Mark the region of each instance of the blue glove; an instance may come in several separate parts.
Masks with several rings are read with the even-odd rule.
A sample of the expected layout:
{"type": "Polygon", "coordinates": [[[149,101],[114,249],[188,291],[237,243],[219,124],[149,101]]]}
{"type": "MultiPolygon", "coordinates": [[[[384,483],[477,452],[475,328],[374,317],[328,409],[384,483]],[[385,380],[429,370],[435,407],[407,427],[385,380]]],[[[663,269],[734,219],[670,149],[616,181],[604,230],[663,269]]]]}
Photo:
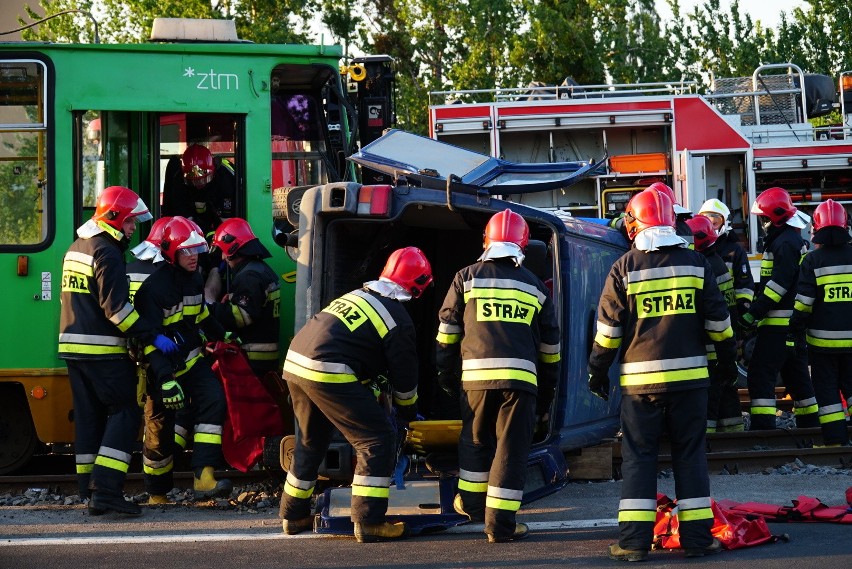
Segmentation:
{"type": "Polygon", "coordinates": [[[178,351],[178,346],[172,339],[162,334],[158,334],[153,341],[153,345],[164,354],[169,355],[174,353],[178,351]]]}
{"type": "Polygon", "coordinates": [[[162,384],[161,392],[163,404],[167,409],[176,410],[182,409],[184,406],[184,394],[182,388],[174,379],[170,379],[162,384]]]}

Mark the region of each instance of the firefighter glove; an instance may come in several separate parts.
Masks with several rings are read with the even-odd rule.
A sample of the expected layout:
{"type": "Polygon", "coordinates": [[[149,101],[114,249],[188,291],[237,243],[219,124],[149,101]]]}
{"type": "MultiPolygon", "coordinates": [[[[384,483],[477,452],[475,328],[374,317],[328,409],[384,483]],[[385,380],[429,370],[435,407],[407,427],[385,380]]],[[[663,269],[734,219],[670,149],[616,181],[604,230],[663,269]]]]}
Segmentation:
{"type": "Polygon", "coordinates": [[[164,405],[167,409],[176,410],[182,409],[184,406],[184,394],[182,388],[174,379],[170,379],[162,384],[161,394],[164,405]]]}
{"type": "Polygon", "coordinates": [[[459,393],[460,381],[457,375],[453,373],[445,371],[438,371],[437,381],[442,391],[450,398],[454,400],[459,398],[459,393]]]}
{"type": "Polygon", "coordinates": [[[178,351],[178,346],[172,339],[162,334],[158,334],[155,338],[153,342],[154,346],[164,354],[169,355],[174,353],[178,351]]]}
{"type": "Polygon", "coordinates": [[[802,333],[788,332],[785,339],[785,348],[789,355],[794,356],[798,353],[806,349],[806,343],[802,333]]]}
{"type": "Polygon", "coordinates": [[[716,376],[722,385],[731,386],[737,384],[738,372],[736,361],[732,359],[724,359],[718,361],[715,371],[716,376]]]}
{"type": "Polygon", "coordinates": [[[401,423],[409,423],[418,420],[418,408],[416,404],[409,405],[400,405],[396,406],[396,414],[401,423]]]}
{"type": "Polygon", "coordinates": [[[606,401],[608,400],[609,384],[609,377],[606,375],[591,373],[589,375],[588,383],[590,391],[596,396],[606,401]]]}
{"type": "Polygon", "coordinates": [[[739,324],[742,330],[747,330],[751,329],[755,327],[757,322],[754,316],[751,312],[746,312],[741,314],[739,318],[739,324]]]}

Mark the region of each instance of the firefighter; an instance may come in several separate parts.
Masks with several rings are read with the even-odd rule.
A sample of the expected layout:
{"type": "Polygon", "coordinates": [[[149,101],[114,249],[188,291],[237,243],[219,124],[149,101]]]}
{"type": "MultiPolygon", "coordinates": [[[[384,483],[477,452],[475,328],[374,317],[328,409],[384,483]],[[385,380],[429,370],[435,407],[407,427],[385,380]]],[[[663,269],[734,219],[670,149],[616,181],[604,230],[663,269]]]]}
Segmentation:
{"type": "Polygon", "coordinates": [[[432,281],[431,266],[424,254],[416,247],[406,247],[392,252],[379,278],[336,299],[309,320],[293,339],[285,359],[283,373],[289,388],[297,424],[294,454],[282,493],[281,512],[284,534],[293,535],[312,528],[311,500],[320,466],[336,428],[358,452],[352,485],[351,516],[357,541],[361,543],[403,538],[409,533],[405,522],[390,523],[386,519],[390,482],[396,456],[396,430],[387,411],[379,402],[369,384],[382,375],[389,379],[396,416],[404,423],[416,419],[418,383],[415,328],[412,320],[402,303],[419,297],[432,281]]]}
{"type": "MultiPolygon", "coordinates": [[[[253,232],[247,221],[240,218],[232,218],[223,222],[216,230],[212,245],[220,250],[227,265],[225,279],[227,285],[226,296],[222,301],[209,304],[209,308],[216,319],[228,331],[238,334],[252,370],[260,379],[269,373],[277,373],[279,369],[279,335],[280,285],[278,275],[262,260],[272,256],[253,232]]],[[[221,291],[215,291],[213,297],[219,299],[221,291]]]]}
{"type": "Polygon", "coordinates": [[[673,189],[663,182],[654,182],[646,188],[656,191],[664,193],[670,200],[673,205],[673,210],[675,214],[676,224],[675,223],[676,234],[686,240],[691,249],[693,246],[693,235],[692,231],[686,222],[692,216],[690,211],[679,204],[676,199],[673,189]]]}
{"type": "MultiPolygon", "coordinates": [[[[738,378],[736,373],[727,377],[721,377],[717,362],[715,346],[712,342],[706,345],[711,379],[708,398],[707,432],[740,432],[744,430],[743,420],[736,383],[738,378]]],[[[694,249],[703,254],[709,262],[719,288],[726,302],[732,322],[736,321],[738,313],[736,296],[734,288],[734,280],[725,263],[717,253],[718,236],[710,218],[699,215],[686,221],[694,233],[694,249]]]]}
{"type": "Polygon", "coordinates": [[[163,215],[172,216],[182,216],[193,220],[203,229],[205,238],[213,232],[223,220],[232,217],[236,214],[236,176],[232,165],[227,160],[215,158],[207,148],[199,144],[191,144],[183,153],[180,160],[173,158],[167,166],[164,185],[162,211],[163,215]]]}
{"type": "Polygon", "coordinates": [[[147,238],[130,251],[136,260],[127,265],[127,274],[130,285],[130,299],[132,303],[136,293],[141,285],[155,269],[157,265],[164,260],[161,253],[159,244],[162,238],[163,232],[171,217],[160,217],[153,223],[147,238]]]}
{"type": "Polygon", "coordinates": [[[819,424],[818,409],[807,365],[807,353],[803,343],[795,343],[789,351],[785,350],[787,330],[793,311],[800,262],[807,249],[799,231],[805,226],[787,191],[779,187],[773,187],[762,192],[752,205],[751,214],[757,216],[766,233],[759,286],[749,309],[739,317],[742,330],[757,327],[755,346],[748,368],[748,388],[751,401],[750,412],[750,430],[766,430],[776,428],[776,402],[774,389],[779,372],[784,383],[793,400],[797,427],[815,427],[819,424]]]}
{"type": "Polygon", "coordinates": [[[507,209],[492,216],[485,228],[483,253],[475,263],[457,271],[440,310],[436,360],[439,383],[447,390],[454,390],[460,382],[462,427],[459,443],[459,491],[454,500],[455,510],[473,521],[484,522],[488,543],[503,542],[528,537],[528,525],[516,522],[516,514],[522,502],[528,456],[537,420],[545,418],[554,396],[560,358],[560,334],[553,302],[545,284],[521,264],[529,238],[529,227],[521,215],[507,209]]]}
{"type": "Polygon", "coordinates": [[[671,442],[678,506],[680,541],[689,558],[718,553],[722,544],[710,534],[713,523],[706,456],[705,439],[709,377],[705,344],[708,338],[716,345],[718,374],[726,378],[735,372],[735,347],[728,309],[706,257],[689,249],[686,241],[674,233],[675,218],[670,199],[663,193],[647,190],[633,196],[626,209],[626,227],[634,247],[615,262],[607,278],[599,303],[597,330],[589,362],[589,389],[605,401],[610,393],[608,370],[619,353],[620,367],[623,481],[619,512],[620,541],[609,545],[609,558],[624,561],[645,561],[653,538],[657,504],[656,497],[657,461],[661,436],[667,435],[671,442]]]}
{"type": "Polygon", "coordinates": [[[847,223],[847,213],[842,205],[830,199],[816,207],[813,219],[813,240],[817,248],[808,253],[802,262],[788,343],[801,344],[806,339],[823,441],[826,446],[839,446],[849,443],[842,398],[847,397],[847,407],[852,406],[852,249],[847,223]]]}
{"type": "Polygon", "coordinates": [[[698,215],[706,217],[711,221],[718,235],[715,246],[717,254],[722,258],[733,277],[738,313],[742,314],[747,311],[754,297],[755,284],[752,275],[747,255],[739,240],[738,236],[732,230],[729,222],[730,210],[724,203],[714,198],[704,202],[699,211],[698,215]]]}
{"type": "Polygon", "coordinates": [[[203,279],[198,269],[198,255],[207,251],[208,247],[196,224],[181,216],[174,216],[165,227],[160,244],[161,253],[166,262],[160,264],[137,291],[136,302],[140,313],[147,318],[156,319],[165,334],[175,339],[180,349],[171,357],[166,357],[146,346],[145,351],[149,366],[149,374],[157,380],[149,383],[150,388],[145,405],[145,429],[143,447],[143,469],[146,489],[152,504],[167,503],[166,494],[173,488],[174,444],[185,445],[189,433],[193,432],[193,450],[191,464],[194,473],[193,488],[196,499],[230,495],[232,485],[228,479],[215,480],[214,469],[225,463],[222,454],[222,429],[226,411],[225,391],[203,355],[204,339],[223,339],[225,330],[211,317],[203,298],[203,279]]]}
{"type": "Polygon", "coordinates": [[[177,345],[165,336],[156,334],[155,321],[141,317],[130,302],[124,254],[137,222],[152,219],[148,209],[136,193],[126,187],[112,186],[103,190],[98,198],[94,216],[77,230],[78,238],[70,247],[63,260],[59,346],[59,357],[66,361],[74,406],[76,468],[81,499],[89,499],[89,512],[96,516],[109,510],[137,516],[142,512],[137,504],[123,498],[123,488],[138,430],[140,415],[136,399],[136,372],[128,353],[127,338],[137,338],[150,345],[156,353],[177,351],[177,345]]]}

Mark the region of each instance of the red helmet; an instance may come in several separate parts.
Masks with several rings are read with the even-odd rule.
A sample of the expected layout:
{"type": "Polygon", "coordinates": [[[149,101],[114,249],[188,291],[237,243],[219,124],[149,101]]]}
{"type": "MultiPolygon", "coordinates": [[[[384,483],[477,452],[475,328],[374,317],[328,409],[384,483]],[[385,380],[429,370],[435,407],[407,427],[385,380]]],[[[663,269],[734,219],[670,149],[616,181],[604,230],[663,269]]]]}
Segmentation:
{"type": "Polygon", "coordinates": [[[675,226],[676,220],[671,201],[666,194],[649,188],[634,195],[629,202],[625,210],[625,226],[629,240],[633,240],[637,234],[647,228],[659,226],[675,226]]]}
{"type": "Polygon", "coordinates": [[[428,260],[421,250],[415,247],[404,247],[391,253],[380,276],[389,280],[401,286],[411,294],[413,298],[418,298],[433,279],[431,266],[428,260]]]}
{"type": "Polygon", "coordinates": [[[517,244],[521,249],[525,249],[529,241],[529,228],[523,217],[507,208],[503,211],[493,215],[486,226],[485,233],[484,244],[486,248],[494,242],[509,242],[517,244]]]}
{"type": "Polygon", "coordinates": [[[120,186],[111,186],[104,189],[98,197],[95,212],[92,219],[97,222],[103,222],[115,229],[120,231],[124,222],[128,219],[134,218],[138,221],[147,221],[153,218],[144,202],[136,193],[128,188],[120,186]]]}
{"type": "Polygon", "coordinates": [[[257,256],[264,258],[272,256],[268,250],[262,245],[246,220],[239,218],[229,218],[221,223],[215,232],[212,245],[220,249],[224,257],[228,258],[236,254],[247,256],[257,256]]]}
{"type": "Polygon", "coordinates": [[[773,226],[780,226],[793,217],[798,210],[793,206],[789,193],[785,189],[778,187],[773,187],[764,191],[757,197],[752,206],[751,213],[755,215],[767,217],[773,226]]]}
{"type": "Polygon", "coordinates": [[[813,231],[815,232],[825,227],[835,226],[845,229],[847,226],[847,214],[845,208],[840,204],[830,199],[818,205],[814,212],[813,221],[813,231]]]}
{"type": "Polygon", "coordinates": [[[170,263],[175,265],[177,254],[191,255],[203,253],[208,251],[208,244],[198,230],[198,226],[193,222],[181,216],[176,216],[165,226],[160,244],[160,247],[163,257],[170,263]]]}
{"type": "Polygon", "coordinates": [[[718,234],[715,229],[711,220],[707,217],[699,215],[685,221],[693,232],[694,238],[694,246],[697,251],[703,251],[712,246],[718,238],[718,234]]]}
{"type": "Polygon", "coordinates": [[[162,240],[164,231],[166,226],[173,218],[169,216],[165,216],[157,219],[152,225],[149,233],[145,240],[150,243],[159,247],[160,243],[162,240]]]}
{"type": "Polygon", "coordinates": [[[193,144],[184,151],[182,158],[182,168],[185,180],[197,188],[203,188],[212,181],[215,169],[212,153],[205,147],[197,144],[193,144]]]}
{"type": "Polygon", "coordinates": [[[672,188],[666,184],[662,182],[656,182],[645,188],[647,189],[657,191],[663,193],[668,197],[672,204],[677,203],[674,192],[672,188]]]}

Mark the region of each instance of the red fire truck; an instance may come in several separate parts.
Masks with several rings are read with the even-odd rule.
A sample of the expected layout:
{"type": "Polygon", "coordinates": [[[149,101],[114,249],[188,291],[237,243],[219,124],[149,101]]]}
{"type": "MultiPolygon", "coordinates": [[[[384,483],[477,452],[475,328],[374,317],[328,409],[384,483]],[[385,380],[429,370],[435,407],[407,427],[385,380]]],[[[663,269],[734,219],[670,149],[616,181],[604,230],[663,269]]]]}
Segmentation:
{"type": "Polygon", "coordinates": [[[839,78],[806,74],[793,63],[762,65],[749,77],[713,79],[711,89],[701,94],[695,82],[580,86],[568,79],[562,85],[482,91],[453,91],[430,93],[430,137],[499,158],[522,162],[559,162],[608,155],[608,160],[593,176],[567,189],[505,197],[509,200],[583,217],[607,217],[617,215],[634,192],[654,181],[663,181],[672,186],[681,205],[695,212],[707,198],[718,198],[730,206],[732,227],[742,235],[750,253],[758,252],[759,227],[749,221],[748,210],[756,195],[768,187],[780,186],[790,191],[797,206],[806,213],[827,197],[852,206],[852,133],[848,124],[852,91],[852,71],[840,73],[839,78]],[[813,119],[824,116],[841,118],[824,126],[815,126],[813,119]]]}

